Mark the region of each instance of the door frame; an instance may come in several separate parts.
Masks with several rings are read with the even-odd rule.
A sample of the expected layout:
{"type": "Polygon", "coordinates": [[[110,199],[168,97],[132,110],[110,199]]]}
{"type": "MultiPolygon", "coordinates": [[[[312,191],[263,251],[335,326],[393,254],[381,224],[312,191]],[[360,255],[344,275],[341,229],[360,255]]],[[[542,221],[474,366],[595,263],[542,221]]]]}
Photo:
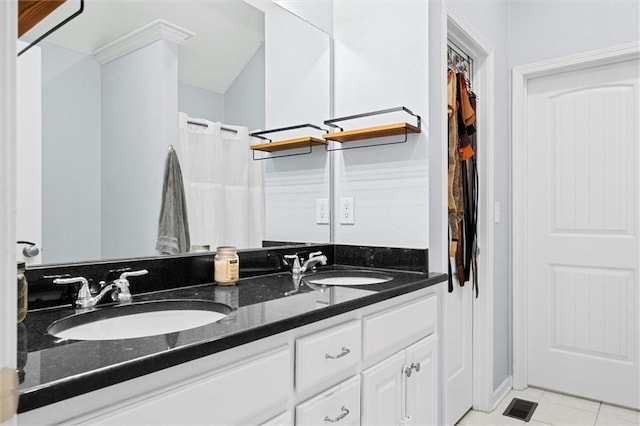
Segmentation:
{"type": "MultiPolygon", "coordinates": [[[[445,59],[444,63],[446,68],[446,57],[447,41],[451,40],[468,54],[474,61],[473,85],[482,100],[482,105],[477,114],[478,144],[481,148],[478,154],[478,173],[480,182],[478,212],[478,245],[480,252],[478,259],[478,280],[482,290],[481,297],[473,299],[472,357],[472,409],[488,412],[492,411],[503,395],[496,393],[494,389],[494,256],[494,138],[494,49],[463,15],[447,1],[446,10],[446,25],[442,32],[442,47],[445,59]]],[[[443,167],[445,175],[444,181],[446,186],[446,167],[443,167]]],[[[442,108],[443,113],[446,121],[446,109],[442,108]]],[[[445,131],[443,145],[447,144],[445,131]]],[[[449,221],[445,215],[446,227],[449,221]]]]}
{"type": "Polygon", "coordinates": [[[526,316],[527,308],[527,273],[526,266],[527,252],[526,248],[527,234],[527,197],[525,192],[528,181],[526,146],[526,107],[528,83],[530,79],[550,76],[564,72],[581,70],[640,58],[640,43],[634,42],[613,47],[515,67],[512,72],[512,199],[513,229],[512,236],[513,258],[512,278],[513,286],[513,388],[521,390],[528,386],[527,366],[528,368],[527,349],[528,326],[526,316]]]}
{"type": "MultiPolygon", "coordinates": [[[[16,112],[17,4],[16,0],[0,1],[0,190],[3,194],[0,198],[0,342],[0,368],[7,367],[15,370],[17,350],[16,335],[16,275],[15,222],[16,179],[16,112]]],[[[14,424],[10,419],[7,424],[14,424]]]]}

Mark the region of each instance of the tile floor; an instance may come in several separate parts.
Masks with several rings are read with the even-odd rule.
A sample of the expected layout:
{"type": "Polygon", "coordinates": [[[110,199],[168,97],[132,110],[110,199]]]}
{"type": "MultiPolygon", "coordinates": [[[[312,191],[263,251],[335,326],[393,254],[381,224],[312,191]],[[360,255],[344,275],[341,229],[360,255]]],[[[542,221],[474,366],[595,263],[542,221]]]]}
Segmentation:
{"type": "Polygon", "coordinates": [[[523,425],[527,424],[534,425],[602,425],[617,426],[640,425],[640,412],[621,408],[598,402],[574,397],[534,388],[529,388],[523,391],[512,390],[500,404],[497,409],[490,413],[470,411],[457,423],[463,426],[492,425],[523,425]],[[514,397],[539,403],[530,421],[526,423],[517,419],[501,415],[514,397]]]}

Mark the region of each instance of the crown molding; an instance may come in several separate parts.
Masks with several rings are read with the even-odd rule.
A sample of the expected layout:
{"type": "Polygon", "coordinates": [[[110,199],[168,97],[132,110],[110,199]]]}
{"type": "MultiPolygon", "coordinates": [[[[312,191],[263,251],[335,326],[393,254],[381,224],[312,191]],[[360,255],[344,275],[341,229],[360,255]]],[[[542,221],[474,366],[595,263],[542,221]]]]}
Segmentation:
{"type": "Polygon", "coordinates": [[[99,65],[103,65],[130,53],[145,46],[160,40],[166,40],[178,44],[195,35],[195,33],[162,19],[158,19],[122,37],[113,41],[98,49],[93,53],[99,65]]]}

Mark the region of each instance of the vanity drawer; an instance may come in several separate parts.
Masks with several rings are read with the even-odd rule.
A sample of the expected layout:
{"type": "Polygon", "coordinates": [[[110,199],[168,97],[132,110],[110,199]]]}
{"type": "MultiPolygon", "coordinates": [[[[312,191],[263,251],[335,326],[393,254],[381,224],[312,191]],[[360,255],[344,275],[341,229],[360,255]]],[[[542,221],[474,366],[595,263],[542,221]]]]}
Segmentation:
{"type": "Polygon", "coordinates": [[[296,390],[302,391],[334,375],[347,370],[357,365],[361,358],[361,321],[353,321],[300,338],[296,340],[296,352],[295,356],[296,374],[296,390]]]}
{"type": "Polygon", "coordinates": [[[147,395],[141,399],[99,416],[83,420],[80,424],[99,425],[164,425],[243,424],[246,418],[257,415],[270,408],[284,404],[291,391],[291,356],[288,346],[261,354],[232,366],[225,367],[193,380],[185,381],[163,390],[154,395],[147,395]]]}
{"type": "Polygon", "coordinates": [[[342,425],[360,425],[360,376],[358,375],[324,392],[301,404],[296,407],[296,425],[317,425],[334,423],[342,425]]]}
{"type": "Polygon", "coordinates": [[[380,357],[388,355],[436,331],[438,310],[436,294],[432,294],[424,298],[391,308],[382,312],[363,318],[363,350],[365,361],[371,357],[380,357]]]}
{"type": "Polygon", "coordinates": [[[271,419],[266,422],[261,424],[261,426],[293,426],[292,419],[292,411],[287,411],[271,419]]]}

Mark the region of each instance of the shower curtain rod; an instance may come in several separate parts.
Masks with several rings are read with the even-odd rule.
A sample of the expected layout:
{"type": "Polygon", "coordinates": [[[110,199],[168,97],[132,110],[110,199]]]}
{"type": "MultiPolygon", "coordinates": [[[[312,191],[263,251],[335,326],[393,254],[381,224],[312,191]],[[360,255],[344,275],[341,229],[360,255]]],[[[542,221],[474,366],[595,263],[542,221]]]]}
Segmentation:
{"type": "MultiPolygon", "coordinates": [[[[200,126],[209,128],[208,127],[208,125],[204,123],[202,123],[191,121],[187,121],[188,125],[189,124],[200,126]]],[[[221,130],[237,134],[238,132],[237,130],[221,126],[221,130]]]]}

